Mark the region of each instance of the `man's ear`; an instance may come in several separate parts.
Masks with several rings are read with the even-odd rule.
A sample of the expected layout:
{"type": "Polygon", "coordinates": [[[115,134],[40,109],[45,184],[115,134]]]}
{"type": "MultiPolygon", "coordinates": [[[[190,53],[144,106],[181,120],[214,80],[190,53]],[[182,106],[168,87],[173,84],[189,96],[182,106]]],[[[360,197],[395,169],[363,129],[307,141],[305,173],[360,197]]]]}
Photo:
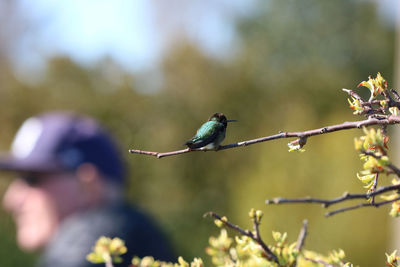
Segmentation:
{"type": "Polygon", "coordinates": [[[96,166],[90,163],[84,163],[78,167],[76,171],[76,175],[78,182],[83,194],[85,195],[88,202],[92,205],[96,205],[103,200],[105,191],[106,191],[106,186],[103,179],[102,175],[96,166]]]}
{"type": "Polygon", "coordinates": [[[76,171],[76,175],[80,184],[84,186],[92,186],[92,187],[98,184],[102,183],[102,181],[101,174],[96,166],[90,163],[83,163],[78,167],[76,171]]]}

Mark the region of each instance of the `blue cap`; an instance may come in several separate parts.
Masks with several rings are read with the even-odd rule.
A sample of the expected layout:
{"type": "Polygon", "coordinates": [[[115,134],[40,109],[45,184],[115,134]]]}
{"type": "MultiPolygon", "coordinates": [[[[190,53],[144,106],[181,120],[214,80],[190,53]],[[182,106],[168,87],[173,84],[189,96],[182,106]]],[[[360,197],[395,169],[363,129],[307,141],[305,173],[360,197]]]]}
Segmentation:
{"type": "Polygon", "coordinates": [[[12,144],[10,153],[0,156],[0,170],[6,170],[22,172],[53,172],[74,170],[84,163],[91,163],[95,165],[106,178],[118,183],[122,183],[124,179],[124,169],[120,154],[117,147],[108,133],[94,120],[88,117],[68,112],[51,112],[27,119],[22,125],[18,131],[12,144]]]}

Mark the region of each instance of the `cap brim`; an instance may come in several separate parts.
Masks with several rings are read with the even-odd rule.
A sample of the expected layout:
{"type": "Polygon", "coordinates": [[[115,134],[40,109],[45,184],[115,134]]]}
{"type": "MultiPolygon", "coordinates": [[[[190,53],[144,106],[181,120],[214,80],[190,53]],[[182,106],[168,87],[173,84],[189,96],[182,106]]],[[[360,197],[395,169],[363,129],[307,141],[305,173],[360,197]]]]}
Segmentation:
{"type": "Polygon", "coordinates": [[[4,171],[27,172],[54,172],[62,170],[58,163],[53,162],[40,160],[36,160],[31,158],[22,159],[14,157],[8,154],[0,154],[0,171],[4,171]]]}

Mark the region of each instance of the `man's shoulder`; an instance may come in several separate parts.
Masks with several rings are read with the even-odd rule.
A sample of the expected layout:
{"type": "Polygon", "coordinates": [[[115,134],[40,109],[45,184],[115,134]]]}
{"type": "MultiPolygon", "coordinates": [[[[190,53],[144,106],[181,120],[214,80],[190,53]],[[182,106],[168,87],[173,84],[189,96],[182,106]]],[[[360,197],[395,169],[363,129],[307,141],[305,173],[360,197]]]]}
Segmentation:
{"type": "Polygon", "coordinates": [[[84,259],[100,236],[118,237],[124,240],[128,249],[129,257],[136,255],[141,257],[150,255],[163,260],[172,260],[169,246],[165,240],[164,236],[152,220],[142,212],[135,208],[124,203],[118,203],[97,208],[78,213],[67,218],[61,225],[56,235],[47,249],[45,253],[50,258],[55,258],[62,255],[71,261],[80,259],[84,259]]]}
{"type": "Polygon", "coordinates": [[[135,244],[146,239],[146,236],[154,238],[158,237],[161,238],[162,234],[154,221],[148,215],[136,208],[125,203],[116,203],[118,204],[109,205],[85,211],[72,216],[63,222],[58,232],[58,238],[65,238],[69,239],[72,235],[84,243],[89,242],[93,243],[98,237],[102,236],[119,237],[125,240],[128,244],[135,240],[135,244]]]}

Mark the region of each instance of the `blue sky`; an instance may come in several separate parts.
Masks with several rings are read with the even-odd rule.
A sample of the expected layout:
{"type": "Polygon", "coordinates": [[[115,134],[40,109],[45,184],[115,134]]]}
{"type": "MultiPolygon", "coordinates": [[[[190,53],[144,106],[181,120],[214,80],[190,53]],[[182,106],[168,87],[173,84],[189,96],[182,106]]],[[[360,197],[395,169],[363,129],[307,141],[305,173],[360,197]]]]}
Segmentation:
{"type": "Polygon", "coordinates": [[[135,61],[142,65],[144,61],[153,60],[160,49],[158,39],[150,34],[152,26],[149,16],[149,2],[144,0],[135,1],[123,0],[106,1],[102,0],[74,0],[62,1],[40,0],[30,1],[21,1],[30,11],[34,20],[45,21],[40,25],[39,35],[31,42],[36,42],[37,46],[41,47],[42,53],[49,54],[55,54],[62,53],[70,55],[79,61],[92,61],[103,55],[110,55],[123,64],[135,65],[135,61]]]}
{"type": "Polygon", "coordinates": [[[34,30],[26,32],[25,36],[16,49],[15,58],[17,63],[24,62],[18,66],[23,69],[38,65],[46,57],[57,54],[68,55],[82,64],[93,63],[105,56],[110,56],[127,69],[133,71],[149,68],[156,64],[164,50],[170,44],[183,36],[198,43],[207,52],[213,54],[224,53],[234,37],[234,28],[231,22],[235,16],[245,14],[251,10],[253,1],[229,0],[213,0],[193,1],[171,0],[167,1],[153,0],[70,0],[66,1],[44,0],[19,0],[20,8],[27,16],[28,20],[34,30]]]}
{"type": "MultiPolygon", "coordinates": [[[[48,0],[19,0],[20,9],[31,25],[32,30],[26,31],[23,38],[14,49],[14,57],[17,68],[21,71],[39,68],[48,56],[59,54],[66,55],[83,64],[91,64],[106,56],[110,56],[129,71],[140,71],[156,65],[164,50],[175,41],[183,36],[195,42],[209,54],[222,56],[230,51],[235,34],[232,22],[235,17],[251,13],[255,0],[194,0],[190,1],[178,0],[72,0],[65,1],[48,0]]],[[[389,24],[393,19],[395,10],[394,6],[397,0],[379,0],[381,13],[388,18],[389,24]]]]}

